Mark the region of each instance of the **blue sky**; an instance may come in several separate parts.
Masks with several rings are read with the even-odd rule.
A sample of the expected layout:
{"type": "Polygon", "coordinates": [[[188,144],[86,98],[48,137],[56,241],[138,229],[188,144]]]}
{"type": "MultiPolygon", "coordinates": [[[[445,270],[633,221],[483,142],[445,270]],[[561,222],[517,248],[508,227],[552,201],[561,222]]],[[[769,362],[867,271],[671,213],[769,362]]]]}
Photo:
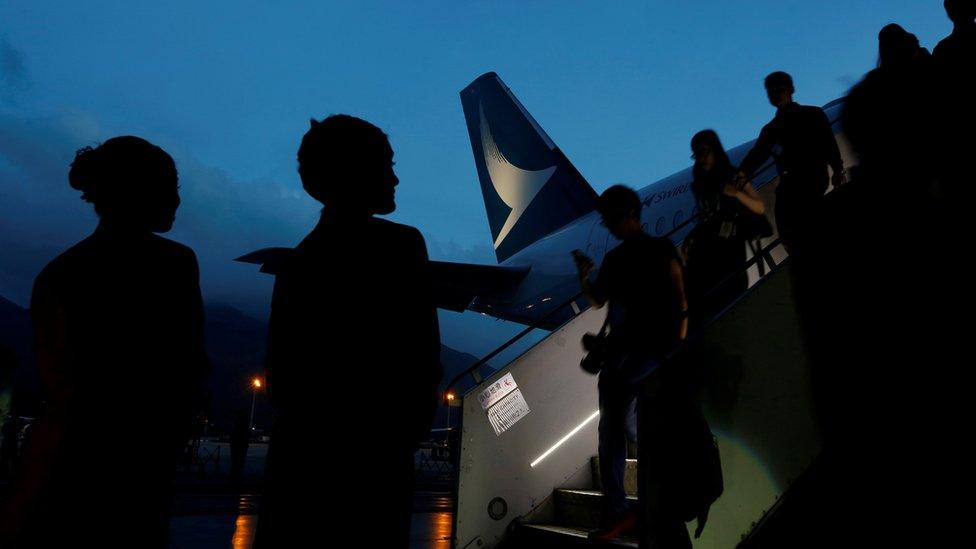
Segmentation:
{"type": "MultiPolygon", "coordinates": [[[[729,147],[754,137],[772,113],[761,88],[762,77],[774,69],[793,73],[799,102],[819,105],[840,96],[876,63],[876,31],[889,22],[900,23],[930,48],[952,29],[939,0],[905,0],[557,2],[290,2],[273,5],[268,2],[42,2],[0,0],[0,294],[26,304],[32,277],[49,259],[90,232],[96,218],[66,183],[66,170],[75,149],[120,134],[139,134],[173,154],[181,173],[184,201],[171,237],[193,246],[200,257],[205,298],[228,302],[258,316],[265,313],[271,278],[228,260],[257,247],[294,244],[316,223],[318,204],[303,195],[295,169],[295,151],[310,118],[343,112],[367,118],[388,132],[396,152],[399,208],[390,218],[422,229],[433,258],[493,263],[489,233],[458,96],[461,89],[483,72],[496,71],[598,192],[616,182],[641,187],[688,165],[690,135],[705,127],[715,128],[729,147]]],[[[465,351],[482,354],[520,327],[471,315],[443,314],[445,343],[465,351]]]]}

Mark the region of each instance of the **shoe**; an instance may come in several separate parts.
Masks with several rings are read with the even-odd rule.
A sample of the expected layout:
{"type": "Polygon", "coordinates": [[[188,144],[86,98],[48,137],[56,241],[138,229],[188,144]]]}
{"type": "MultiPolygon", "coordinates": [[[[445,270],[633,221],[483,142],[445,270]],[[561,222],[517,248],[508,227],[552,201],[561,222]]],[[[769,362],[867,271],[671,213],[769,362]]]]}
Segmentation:
{"type": "Polygon", "coordinates": [[[629,511],[622,515],[616,520],[612,522],[608,525],[588,532],[587,537],[589,540],[602,541],[609,541],[620,537],[635,530],[637,525],[637,513],[633,511],[629,511]]]}

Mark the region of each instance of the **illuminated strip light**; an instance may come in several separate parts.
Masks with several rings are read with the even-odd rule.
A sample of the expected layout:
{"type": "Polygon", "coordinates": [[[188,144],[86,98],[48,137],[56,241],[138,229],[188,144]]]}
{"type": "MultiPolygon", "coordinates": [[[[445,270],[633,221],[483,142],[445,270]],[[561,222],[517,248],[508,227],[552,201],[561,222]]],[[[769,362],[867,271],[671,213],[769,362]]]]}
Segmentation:
{"type": "Polygon", "coordinates": [[[597,417],[599,416],[599,409],[566,435],[549,449],[529,465],[533,468],[539,463],[582,429],[597,417]]]}

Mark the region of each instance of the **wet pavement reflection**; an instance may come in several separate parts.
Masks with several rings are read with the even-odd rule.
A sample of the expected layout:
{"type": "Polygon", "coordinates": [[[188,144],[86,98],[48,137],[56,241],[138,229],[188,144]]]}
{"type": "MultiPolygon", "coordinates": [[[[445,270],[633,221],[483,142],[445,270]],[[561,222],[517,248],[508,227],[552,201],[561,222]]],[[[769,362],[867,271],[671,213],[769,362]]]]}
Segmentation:
{"type": "Polygon", "coordinates": [[[231,541],[231,545],[232,549],[250,549],[254,541],[256,522],[256,515],[242,515],[238,516],[235,522],[235,529],[231,541]]]}
{"type": "MultiPolygon", "coordinates": [[[[171,522],[171,549],[205,549],[227,547],[234,549],[250,549],[253,543],[257,522],[258,499],[255,495],[207,494],[184,494],[177,497],[174,517],[171,522]]],[[[415,495],[410,548],[449,549],[452,523],[451,500],[449,494],[437,492],[419,492],[415,495]]]]}

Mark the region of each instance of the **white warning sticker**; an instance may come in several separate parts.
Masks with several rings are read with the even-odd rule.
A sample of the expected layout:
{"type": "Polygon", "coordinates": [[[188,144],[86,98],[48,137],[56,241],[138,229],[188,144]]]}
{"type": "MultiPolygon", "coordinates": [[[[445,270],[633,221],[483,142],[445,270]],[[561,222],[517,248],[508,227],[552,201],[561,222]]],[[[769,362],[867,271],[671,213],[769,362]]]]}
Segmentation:
{"type": "Polygon", "coordinates": [[[489,386],[480,393],[478,397],[483,409],[487,411],[490,407],[513,391],[517,389],[517,385],[511,373],[510,372],[489,386]]]}
{"type": "Polygon", "coordinates": [[[488,418],[497,436],[499,436],[528,414],[530,410],[520,390],[516,388],[506,396],[499,401],[488,410],[488,418]]]}

